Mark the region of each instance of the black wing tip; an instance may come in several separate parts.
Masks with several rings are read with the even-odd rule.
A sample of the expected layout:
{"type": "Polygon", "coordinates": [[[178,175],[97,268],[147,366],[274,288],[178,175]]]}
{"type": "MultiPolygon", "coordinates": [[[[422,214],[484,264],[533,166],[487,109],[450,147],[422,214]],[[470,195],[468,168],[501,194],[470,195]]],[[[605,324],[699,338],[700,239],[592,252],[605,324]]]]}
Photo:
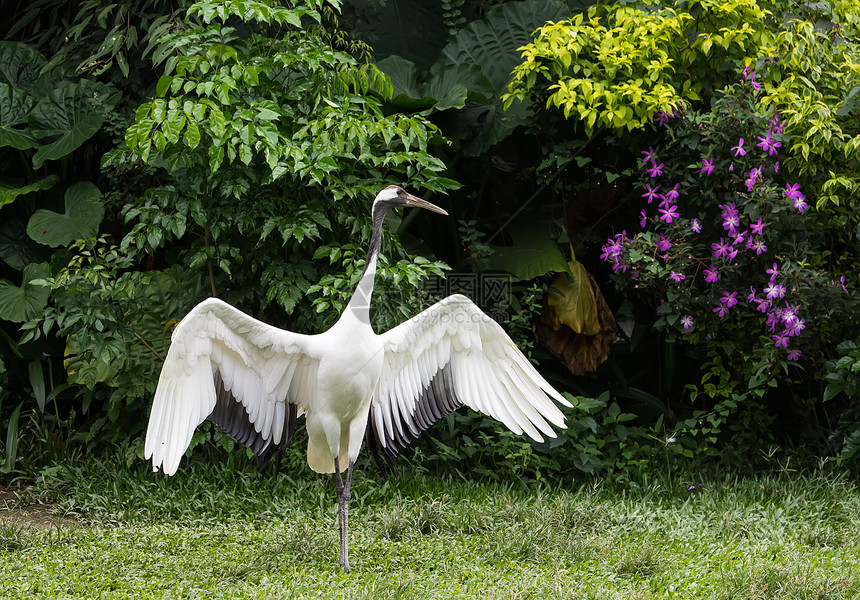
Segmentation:
{"type": "Polygon", "coordinates": [[[449,369],[443,368],[433,378],[418,400],[408,422],[401,414],[399,425],[395,424],[391,439],[387,439],[384,430],[380,436],[375,420],[370,416],[366,427],[365,440],[375,462],[382,472],[389,471],[392,475],[396,474],[395,459],[401,451],[407,448],[423,432],[447,415],[464,406],[457,397],[449,369]],[[386,439],[386,446],[382,445],[382,439],[386,439]]]}
{"type": "Polygon", "coordinates": [[[282,439],[278,444],[272,443],[271,438],[262,436],[256,429],[244,407],[231,392],[225,389],[220,373],[216,371],[214,375],[216,391],[216,404],[212,412],[206,418],[214,423],[243,446],[250,449],[257,457],[258,468],[264,472],[274,459],[275,469],[275,474],[279,473],[281,462],[287,446],[294,435],[297,419],[297,406],[287,401],[287,409],[284,415],[284,423],[282,439]]]}

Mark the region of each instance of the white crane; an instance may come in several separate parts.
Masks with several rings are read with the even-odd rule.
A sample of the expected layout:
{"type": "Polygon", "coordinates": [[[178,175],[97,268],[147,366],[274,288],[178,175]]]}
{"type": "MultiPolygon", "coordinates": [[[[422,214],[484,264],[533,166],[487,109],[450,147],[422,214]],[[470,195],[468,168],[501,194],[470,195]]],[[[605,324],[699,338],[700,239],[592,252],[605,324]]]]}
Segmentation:
{"type": "Polygon", "coordinates": [[[146,436],[145,457],[152,460],[153,467],[173,476],[197,426],[208,418],[265,460],[288,443],[298,416],[305,415],[308,436],[307,457],[310,468],[321,473],[335,472],[340,534],[340,566],[349,571],[347,535],[348,512],[353,466],[366,436],[371,450],[391,460],[396,453],[439,419],[464,405],[498,419],[514,432],[542,441],[542,435],[556,437],[551,424],[564,428],[564,416],[547,395],[562,405],[571,406],[534,368],[500,326],[463,295],[452,295],[380,336],[370,326],[369,308],[379,253],[384,214],[393,206],[419,207],[448,215],[444,210],[393,185],[380,190],[372,206],[373,231],[364,270],[354,294],[336,324],[322,334],[304,335],[276,328],[252,318],[221,300],[210,298],[197,305],[175,328],[155,393],[146,436]],[[344,483],[340,468],[348,464],[344,483]]]}

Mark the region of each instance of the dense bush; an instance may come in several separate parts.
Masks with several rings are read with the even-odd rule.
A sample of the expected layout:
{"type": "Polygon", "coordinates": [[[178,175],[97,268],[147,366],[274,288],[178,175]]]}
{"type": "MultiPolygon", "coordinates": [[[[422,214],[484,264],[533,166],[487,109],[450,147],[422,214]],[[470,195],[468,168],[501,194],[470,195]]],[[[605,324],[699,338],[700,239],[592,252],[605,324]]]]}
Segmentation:
{"type": "Polygon", "coordinates": [[[846,5],[746,1],[728,4],[707,1],[647,6],[609,4],[592,7],[587,17],[546,25],[523,51],[524,61],[515,72],[507,102],[531,95],[571,120],[574,134],[615,135],[638,167],[621,171],[631,174],[635,187],[608,223],[610,236],[600,242],[602,260],[611,267],[623,301],[616,305],[639,323],[634,336],[653,335],[674,348],[666,358],[685,355],[692,369],[673,386],[657,391],[659,399],[673,406],[668,432],[695,454],[729,451],[747,459],[770,444],[803,443],[825,452],[834,416],[856,413],[822,404],[826,363],[842,340],[856,337],[855,303],[851,294],[857,257],[857,108],[854,98],[858,82],[857,19],[846,5]],[[774,422],[780,414],[806,419],[804,428],[774,422]]]}

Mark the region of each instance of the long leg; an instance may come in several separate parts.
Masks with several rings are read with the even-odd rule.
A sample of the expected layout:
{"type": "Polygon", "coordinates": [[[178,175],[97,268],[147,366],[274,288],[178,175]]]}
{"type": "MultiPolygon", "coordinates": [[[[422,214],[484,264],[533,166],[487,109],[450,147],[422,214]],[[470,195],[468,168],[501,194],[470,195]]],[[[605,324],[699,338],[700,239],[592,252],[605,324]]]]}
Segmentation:
{"type": "Polygon", "coordinates": [[[348,572],[350,569],[348,559],[348,539],[347,514],[351,483],[351,470],[352,463],[350,463],[347,474],[347,483],[345,487],[341,474],[338,457],[334,456],[334,461],[336,480],[336,491],[338,499],[338,515],[340,538],[340,566],[348,572]]]}
{"type": "Polygon", "coordinates": [[[351,484],[354,467],[354,461],[350,461],[348,467],[343,493],[344,502],[341,515],[342,517],[342,530],[341,553],[341,564],[346,571],[350,571],[348,552],[348,516],[349,504],[351,496],[351,484]]]}

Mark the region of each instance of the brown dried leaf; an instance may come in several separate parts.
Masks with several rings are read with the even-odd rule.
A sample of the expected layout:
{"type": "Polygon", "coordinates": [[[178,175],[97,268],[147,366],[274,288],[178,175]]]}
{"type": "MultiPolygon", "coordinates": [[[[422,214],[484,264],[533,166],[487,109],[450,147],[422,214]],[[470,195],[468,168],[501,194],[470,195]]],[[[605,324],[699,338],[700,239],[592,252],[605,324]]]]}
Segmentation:
{"type": "Polygon", "coordinates": [[[561,285],[568,292],[563,296],[551,292],[545,300],[539,320],[535,324],[536,335],[543,345],[556,357],[563,360],[572,373],[579,375],[594,371],[608,358],[610,346],[617,336],[615,319],[592,276],[578,263],[571,263],[571,271],[579,274],[580,281],[575,295],[566,276],[560,276],[552,285],[561,285]],[[571,322],[576,326],[588,323],[591,334],[578,332],[573,329],[571,322]],[[580,302],[571,306],[574,297],[580,302]],[[560,314],[556,307],[561,307],[560,314]]]}

